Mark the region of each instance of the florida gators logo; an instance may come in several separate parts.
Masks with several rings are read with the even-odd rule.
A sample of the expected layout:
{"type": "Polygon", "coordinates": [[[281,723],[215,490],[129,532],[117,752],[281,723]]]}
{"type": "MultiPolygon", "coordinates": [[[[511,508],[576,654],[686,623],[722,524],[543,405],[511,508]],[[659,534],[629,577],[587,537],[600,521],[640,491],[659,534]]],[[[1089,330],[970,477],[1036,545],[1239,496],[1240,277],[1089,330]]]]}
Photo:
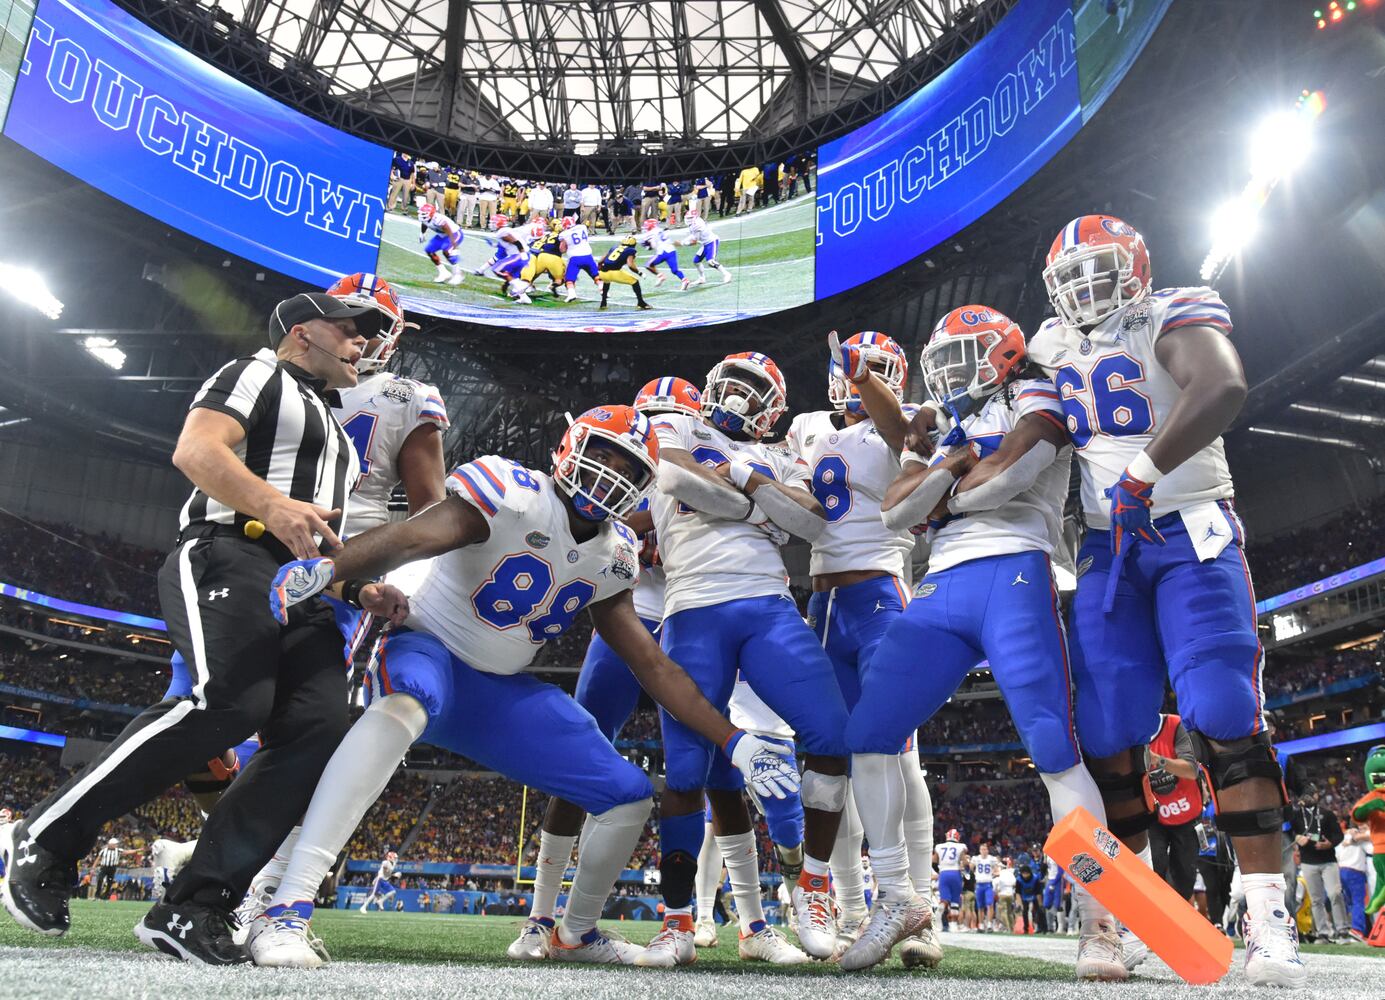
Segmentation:
{"type": "Polygon", "coordinates": [[[975,326],[984,323],[990,322],[994,319],[994,315],[990,312],[986,310],[962,310],[959,315],[961,322],[969,326],[975,326]]]}
{"type": "Polygon", "coordinates": [[[1120,220],[1108,217],[1103,217],[1100,221],[1100,225],[1105,231],[1114,236],[1129,237],[1133,237],[1137,235],[1136,231],[1132,227],[1120,220]]]}
{"type": "Polygon", "coordinates": [[[702,394],[701,391],[694,387],[689,386],[685,391],[690,401],[695,402],[700,402],[702,398],[702,394]]]}
{"type": "Polygon", "coordinates": [[[608,421],[613,419],[613,415],[609,410],[602,408],[594,408],[588,412],[588,416],[600,421],[608,421]]]}

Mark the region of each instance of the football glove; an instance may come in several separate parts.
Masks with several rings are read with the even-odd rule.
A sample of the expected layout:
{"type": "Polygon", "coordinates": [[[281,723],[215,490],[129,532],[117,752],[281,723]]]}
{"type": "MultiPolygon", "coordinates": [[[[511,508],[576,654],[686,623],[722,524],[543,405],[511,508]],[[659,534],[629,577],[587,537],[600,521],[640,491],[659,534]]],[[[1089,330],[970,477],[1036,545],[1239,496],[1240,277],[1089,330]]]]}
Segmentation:
{"type": "Polygon", "coordinates": [[[1118,554],[1140,540],[1163,546],[1166,540],[1153,524],[1151,513],[1153,484],[1136,479],[1126,469],[1117,483],[1104,491],[1104,496],[1111,500],[1110,514],[1112,525],[1112,552],[1118,554]]]}
{"type": "Polygon", "coordinates": [[[287,625],[290,608],[319,594],[334,581],[335,562],[330,558],[320,557],[307,560],[296,560],[281,566],[272,581],[269,594],[270,609],[276,620],[282,625],[287,625]]]}
{"type": "Polygon", "coordinates": [[[840,367],[843,375],[850,383],[861,383],[867,379],[869,371],[865,355],[858,345],[841,345],[837,333],[834,329],[829,335],[828,344],[832,357],[840,367]]]}
{"type": "Polygon", "coordinates": [[[734,765],[741,773],[746,784],[760,797],[772,796],[777,799],[783,799],[799,790],[801,781],[792,748],[782,743],[768,741],[738,729],[726,743],[725,750],[734,765]]]}

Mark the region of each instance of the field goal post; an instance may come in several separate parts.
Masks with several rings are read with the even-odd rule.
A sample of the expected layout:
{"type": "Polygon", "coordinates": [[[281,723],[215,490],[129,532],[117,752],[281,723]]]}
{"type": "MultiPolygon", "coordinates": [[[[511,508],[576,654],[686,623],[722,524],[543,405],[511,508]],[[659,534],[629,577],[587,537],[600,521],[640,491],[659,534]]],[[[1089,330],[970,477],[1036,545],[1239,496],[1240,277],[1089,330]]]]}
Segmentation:
{"type": "MultiPolygon", "coordinates": [[[[533,887],[536,882],[536,878],[524,878],[522,874],[524,851],[527,841],[526,831],[527,827],[527,810],[528,786],[523,786],[521,796],[521,807],[517,837],[517,845],[516,858],[513,882],[517,890],[521,886],[533,887]]],[[[564,888],[572,885],[572,881],[566,877],[566,866],[561,884],[564,888]]]]}

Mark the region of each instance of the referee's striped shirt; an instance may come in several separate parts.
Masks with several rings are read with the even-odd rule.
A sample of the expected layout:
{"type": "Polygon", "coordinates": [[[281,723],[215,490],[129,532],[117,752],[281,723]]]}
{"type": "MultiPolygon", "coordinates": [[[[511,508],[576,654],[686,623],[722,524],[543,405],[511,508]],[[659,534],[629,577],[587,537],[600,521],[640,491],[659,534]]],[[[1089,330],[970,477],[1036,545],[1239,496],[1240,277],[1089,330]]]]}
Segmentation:
{"type": "Polygon", "coordinates": [[[110,847],[105,847],[100,851],[98,862],[100,867],[118,867],[121,861],[121,853],[118,848],[110,847]]]}
{"type": "MultiPolygon", "coordinates": [[[[272,350],[266,348],[225,365],[202,385],[190,408],[207,408],[229,415],[239,422],[247,434],[234,450],[252,473],[293,500],[313,503],[324,508],[346,510],[346,502],[359,477],[359,459],[351,441],[333,415],[323,381],[291,363],[280,361],[272,350]]],[[[180,530],[207,524],[242,527],[251,517],[225,505],[196,488],[180,511],[180,530]]],[[[330,525],[339,534],[344,530],[344,515],[330,525]]]]}

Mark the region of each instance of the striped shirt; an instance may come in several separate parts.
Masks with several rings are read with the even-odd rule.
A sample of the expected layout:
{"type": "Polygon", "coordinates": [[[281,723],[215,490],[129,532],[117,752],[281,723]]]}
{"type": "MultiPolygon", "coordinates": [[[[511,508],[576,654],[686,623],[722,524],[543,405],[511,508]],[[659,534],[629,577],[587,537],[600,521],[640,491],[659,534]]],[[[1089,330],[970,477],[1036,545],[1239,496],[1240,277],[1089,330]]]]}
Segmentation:
{"type": "MultiPolygon", "coordinates": [[[[190,408],[208,408],[235,418],[247,435],[233,449],[250,471],[290,498],[329,509],[343,509],[360,476],[359,458],[351,441],[334,416],[324,383],[291,363],[282,362],[267,348],[226,364],[202,385],[190,408]]],[[[180,512],[179,529],[208,524],[243,526],[250,518],[195,488],[180,512]]],[[[330,523],[334,531],[342,533],[344,516],[330,523]]]]}
{"type": "Polygon", "coordinates": [[[114,847],[104,847],[99,854],[99,867],[116,867],[120,864],[121,858],[121,853],[119,849],[114,847]]]}

